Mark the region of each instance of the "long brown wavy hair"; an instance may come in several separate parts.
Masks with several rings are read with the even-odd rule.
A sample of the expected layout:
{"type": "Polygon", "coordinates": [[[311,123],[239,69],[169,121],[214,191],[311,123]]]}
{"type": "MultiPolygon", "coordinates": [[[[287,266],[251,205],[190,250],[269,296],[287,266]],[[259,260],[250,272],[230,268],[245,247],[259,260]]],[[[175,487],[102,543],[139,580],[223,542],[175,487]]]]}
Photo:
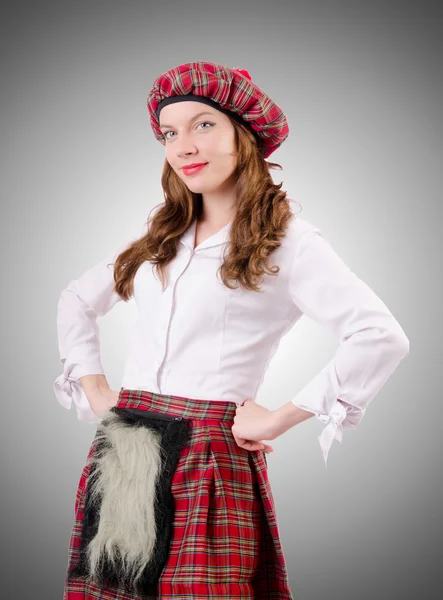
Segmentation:
{"type": "MultiPolygon", "coordinates": [[[[292,213],[287,193],[281,189],[283,183],[277,184],[272,181],[270,169],[282,169],[280,164],[266,161],[263,157],[259,138],[248,128],[232,118],[237,148],[237,165],[236,169],[237,185],[236,213],[230,230],[229,251],[219,269],[223,283],[231,289],[237,288],[236,283],[249,290],[260,291],[258,286],[265,271],[275,276],[280,269],[277,265],[269,269],[268,258],[281,244],[280,240],[285,235],[292,213]]],[[[165,290],[166,285],[165,268],[177,255],[180,238],[195,218],[199,218],[202,212],[202,195],[189,190],[165,159],[161,182],[165,199],[152,219],[147,220],[147,233],[130,244],[117,258],[114,264],[115,290],[125,302],[132,297],[134,277],[141,264],[146,261],[153,263],[165,290]]]]}

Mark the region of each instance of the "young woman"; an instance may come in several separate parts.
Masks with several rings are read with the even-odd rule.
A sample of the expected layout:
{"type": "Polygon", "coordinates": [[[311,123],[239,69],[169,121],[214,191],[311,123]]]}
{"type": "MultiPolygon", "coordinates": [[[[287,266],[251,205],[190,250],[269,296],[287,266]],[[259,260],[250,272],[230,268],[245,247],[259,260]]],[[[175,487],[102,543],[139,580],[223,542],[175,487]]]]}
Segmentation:
{"type": "Polygon", "coordinates": [[[263,441],[272,441],[297,424],[315,415],[326,426],[319,438],[325,461],[333,439],[342,441],[343,428],[357,428],[369,404],[410,349],[407,337],[385,304],[348,268],[316,226],[296,216],[284,191],[272,181],[269,169],[281,166],[265,160],[289,135],[287,120],[281,109],[253,83],[248,72],[202,61],[177,66],[155,79],[147,104],[154,136],[164,145],[166,156],[162,177],[165,202],[158,205],[140,235],[67,286],[60,297],[57,320],[60,355],[65,368],[53,385],[58,399],[67,409],[74,400],[79,419],[99,423],[78,486],[64,599],[129,600],[155,598],[183,600],[292,598],[267,469],[266,454],[274,449],[263,441]],[[272,411],[253,401],[280,340],[305,313],[338,335],[340,344],[334,359],[292,400],[272,411]],[[97,317],[106,315],[118,301],[134,297],[139,310],[120,392],[109,389],[101,363],[97,317]]]}

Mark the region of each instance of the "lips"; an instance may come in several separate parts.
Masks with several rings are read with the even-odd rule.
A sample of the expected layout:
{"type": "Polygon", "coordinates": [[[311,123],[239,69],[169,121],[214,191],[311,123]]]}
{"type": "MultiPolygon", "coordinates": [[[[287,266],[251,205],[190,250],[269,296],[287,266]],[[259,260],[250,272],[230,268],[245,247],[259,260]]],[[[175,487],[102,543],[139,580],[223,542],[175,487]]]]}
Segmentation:
{"type": "Polygon", "coordinates": [[[192,175],[201,171],[208,163],[205,163],[194,166],[191,166],[183,167],[183,172],[187,175],[192,175]]]}

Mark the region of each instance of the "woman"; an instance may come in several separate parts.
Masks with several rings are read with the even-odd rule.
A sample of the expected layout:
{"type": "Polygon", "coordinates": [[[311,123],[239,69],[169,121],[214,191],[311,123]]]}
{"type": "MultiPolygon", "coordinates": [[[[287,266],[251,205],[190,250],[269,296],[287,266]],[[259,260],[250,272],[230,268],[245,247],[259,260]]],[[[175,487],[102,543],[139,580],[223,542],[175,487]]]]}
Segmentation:
{"type": "Polygon", "coordinates": [[[88,598],[131,600],[144,598],[292,599],[267,470],[266,454],[274,450],[267,442],[314,415],[327,425],[319,438],[325,461],[333,439],[341,441],[344,427],[356,427],[371,401],[410,349],[407,337],[384,303],[344,264],[317,227],[295,215],[281,185],[274,184],[268,168],[280,166],[265,160],[289,135],[287,120],[281,109],[253,83],[248,72],[202,61],[178,66],[156,78],[147,101],[154,136],[164,145],[166,157],[162,178],[165,202],[160,205],[140,235],[66,287],[58,304],[59,349],[64,370],[53,386],[58,399],[68,409],[74,401],[80,419],[99,423],[78,487],[64,599],[77,600],[88,598]],[[329,328],[341,338],[336,357],[293,399],[274,411],[253,402],[280,340],[304,313],[329,328]],[[106,315],[117,302],[134,297],[139,310],[120,392],[109,389],[101,363],[97,317],[106,315]]]}

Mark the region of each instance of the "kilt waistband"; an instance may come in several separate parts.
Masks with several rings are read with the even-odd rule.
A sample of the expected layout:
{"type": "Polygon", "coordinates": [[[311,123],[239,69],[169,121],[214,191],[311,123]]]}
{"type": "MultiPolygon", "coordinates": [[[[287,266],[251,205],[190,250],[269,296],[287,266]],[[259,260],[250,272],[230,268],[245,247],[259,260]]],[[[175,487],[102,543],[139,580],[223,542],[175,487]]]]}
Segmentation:
{"type": "Polygon", "coordinates": [[[237,403],[233,401],[208,400],[183,397],[179,396],[159,394],[145,390],[134,390],[121,387],[117,404],[114,408],[118,409],[135,410],[141,413],[146,411],[159,418],[178,417],[184,420],[189,419],[196,420],[233,421],[236,411],[237,403]]]}

